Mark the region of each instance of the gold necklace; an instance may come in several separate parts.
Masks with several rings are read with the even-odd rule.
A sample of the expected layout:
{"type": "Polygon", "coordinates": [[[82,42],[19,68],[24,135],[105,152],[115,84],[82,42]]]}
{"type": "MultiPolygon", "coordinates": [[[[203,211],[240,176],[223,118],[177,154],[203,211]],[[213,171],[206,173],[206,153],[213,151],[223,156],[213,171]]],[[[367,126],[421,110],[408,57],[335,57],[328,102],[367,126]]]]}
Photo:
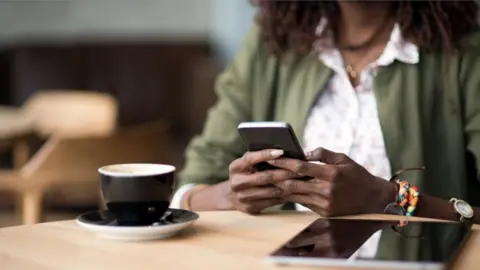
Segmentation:
{"type": "Polygon", "coordinates": [[[361,62],[368,57],[373,50],[374,47],[373,46],[369,48],[367,52],[365,52],[364,56],[359,59],[355,64],[350,64],[346,63],[345,67],[345,71],[346,71],[350,81],[353,84],[357,81],[359,74],[355,69],[354,66],[361,62]]]}
{"type": "Polygon", "coordinates": [[[345,71],[346,71],[350,81],[352,84],[353,85],[357,81],[359,74],[360,73],[356,71],[354,66],[358,65],[358,64],[363,62],[369,55],[370,57],[371,52],[374,51],[375,46],[370,46],[363,56],[354,63],[345,63],[345,71]]]}
{"type": "MultiPolygon", "coordinates": [[[[380,28],[376,33],[375,33],[365,42],[360,46],[354,46],[357,48],[364,47],[370,45],[371,45],[365,53],[363,57],[362,57],[354,64],[350,63],[346,63],[345,67],[345,71],[346,71],[350,81],[353,84],[357,81],[359,73],[355,70],[354,65],[358,64],[359,63],[369,56],[370,52],[372,51],[374,47],[372,43],[377,38],[381,35],[386,28],[388,28],[389,24],[384,24],[385,26],[380,28]]],[[[352,48],[349,50],[356,50],[358,49],[352,48]]]]}
{"type": "Polygon", "coordinates": [[[352,65],[348,64],[347,64],[345,68],[346,71],[350,81],[353,82],[355,82],[357,79],[357,73],[353,67],[352,65]]]}

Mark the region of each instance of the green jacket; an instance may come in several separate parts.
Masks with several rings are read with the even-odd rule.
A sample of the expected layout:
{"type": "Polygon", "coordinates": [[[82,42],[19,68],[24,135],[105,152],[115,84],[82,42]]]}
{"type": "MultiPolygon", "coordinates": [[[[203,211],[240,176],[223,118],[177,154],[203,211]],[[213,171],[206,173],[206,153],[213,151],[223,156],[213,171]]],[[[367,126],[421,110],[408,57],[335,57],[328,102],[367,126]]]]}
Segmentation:
{"type": "MultiPolygon", "coordinates": [[[[403,168],[425,166],[425,172],[408,173],[408,180],[419,187],[421,192],[447,199],[454,197],[462,198],[480,206],[480,184],[476,169],[480,164],[480,34],[475,34],[465,40],[466,52],[460,55],[450,55],[435,53],[421,53],[419,63],[414,65],[397,62],[380,69],[375,77],[374,88],[380,121],[391,166],[393,172],[403,168]]],[[[209,112],[202,134],[192,140],[186,152],[186,166],[180,174],[179,186],[189,183],[214,184],[228,179],[228,167],[230,162],[244,154],[245,149],[237,132],[239,122],[275,120],[289,122],[299,138],[303,138],[303,130],[309,110],[317,99],[332,73],[315,55],[298,55],[292,51],[284,53],[281,58],[270,55],[261,41],[259,28],[253,27],[233,62],[219,77],[216,85],[217,103],[209,112]]],[[[430,257],[439,247],[439,242],[429,248],[419,247],[415,240],[402,241],[388,233],[383,233],[378,256],[383,257],[430,257]]]]}

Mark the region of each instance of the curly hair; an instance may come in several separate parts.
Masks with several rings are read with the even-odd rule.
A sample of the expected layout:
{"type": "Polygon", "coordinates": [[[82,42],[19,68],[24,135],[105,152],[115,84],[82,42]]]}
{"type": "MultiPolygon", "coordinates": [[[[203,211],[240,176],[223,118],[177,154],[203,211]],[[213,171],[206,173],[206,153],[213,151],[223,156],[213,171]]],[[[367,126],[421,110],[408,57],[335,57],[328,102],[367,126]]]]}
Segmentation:
{"type": "MultiPolygon", "coordinates": [[[[444,51],[451,52],[461,48],[460,43],[461,39],[478,28],[477,18],[479,7],[475,0],[464,0],[442,1],[434,0],[426,1],[400,0],[394,2],[394,9],[396,20],[400,27],[403,37],[418,46],[420,50],[426,51],[442,47],[444,51]]],[[[335,22],[334,18],[338,18],[339,8],[337,1],[275,0],[252,0],[252,3],[258,7],[257,21],[262,30],[263,37],[269,49],[274,53],[278,53],[287,49],[291,48],[301,53],[307,53],[311,51],[313,42],[319,38],[315,33],[316,28],[322,18],[327,18],[329,30],[335,29],[335,22]]]]}

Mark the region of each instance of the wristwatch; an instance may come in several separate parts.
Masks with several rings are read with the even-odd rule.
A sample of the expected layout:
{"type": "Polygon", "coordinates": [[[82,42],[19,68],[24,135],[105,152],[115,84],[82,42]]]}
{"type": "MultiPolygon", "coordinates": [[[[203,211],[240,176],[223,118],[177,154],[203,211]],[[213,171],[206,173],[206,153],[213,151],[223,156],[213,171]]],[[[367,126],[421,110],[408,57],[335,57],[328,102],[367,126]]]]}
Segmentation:
{"type": "Polygon", "coordinates": [[[453,205],[453,209],[454,211],[457,215],[462,223],[469,223],[473,217],[474,213],[474,211],[472,207],[466,202],[462,200],[455,198],[451,198],[450,201],[453,205]]]}

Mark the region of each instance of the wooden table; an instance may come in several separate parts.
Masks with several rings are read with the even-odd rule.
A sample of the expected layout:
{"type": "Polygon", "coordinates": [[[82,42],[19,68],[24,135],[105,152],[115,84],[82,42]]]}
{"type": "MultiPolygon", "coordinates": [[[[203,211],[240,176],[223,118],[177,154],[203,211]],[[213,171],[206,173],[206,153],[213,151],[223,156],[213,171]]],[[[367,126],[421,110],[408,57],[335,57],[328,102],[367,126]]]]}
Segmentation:
{"type": "Polygon", "coordinates": [[[28,140],[33,133],[34,128],[32,119],[19,108],[11,106],[0,106],[0,147],[12,147],[14,155],[14,164],[15,168],[20,168],[28,161],[30,152],[29,147],[28,140]]]}
{"type": "MultiPolygon", "coordinates": [[[[254,217],[238,212],[202,212],[199,219],[192,228],[173,238],[149,242],[122,242],[103,239],[92,234],[79,226],[73,221],[66,221],[0,229],[0,268],[12,270],[21,269],[51,270],[56,269],[82,270],[111,269],[119,270],[130,269],[209,269],[292,269],[277,267],[265,261],[267,255],[317,218],[316,214],[290,212],[268,214],[254,217]]],[[[477,269],[480,262],[480,236],[475,231],[454,268],[463,270],[477,269]]],[[[384,216],[366,216],[366,218],[388,218],[384,216]]]]}

